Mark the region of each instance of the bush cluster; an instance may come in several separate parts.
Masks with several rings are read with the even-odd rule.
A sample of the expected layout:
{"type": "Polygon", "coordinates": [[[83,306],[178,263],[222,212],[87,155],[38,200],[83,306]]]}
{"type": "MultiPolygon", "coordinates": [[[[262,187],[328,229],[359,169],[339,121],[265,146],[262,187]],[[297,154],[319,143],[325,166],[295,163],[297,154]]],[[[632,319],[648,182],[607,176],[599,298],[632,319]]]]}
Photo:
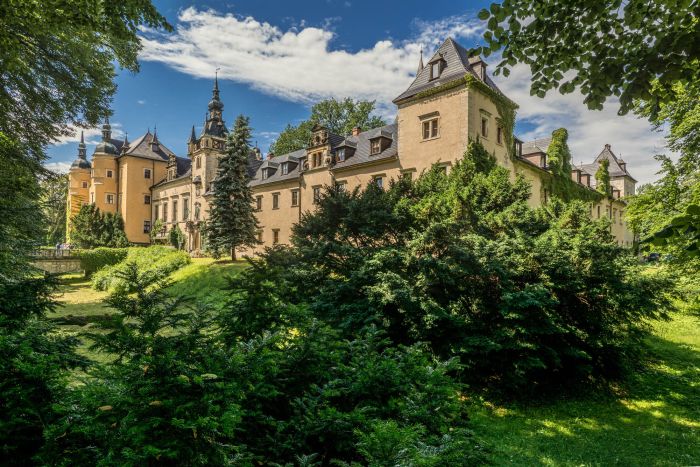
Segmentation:
{"type": "Polygon", "coordinates": [[[128,248],[126,257],[119,262],[105,267],[96,272],[92,277],[92,284],[95,289],[104,291],[109,290],[123,289],[126,285],[120,277],[130,264],[134,264],[137,268],[155,279],[163,279],[176,270],[190,263],[191,259],[187,253],[163,246],[152,246],[147,248],[135,247],[128,248]]]}
{"type": "Polygon", "coordinates": [[[122,261],[127,257],[128,249],[126,248],[114,248],[101,247],[90,250],[84,250],[79,253],[79,255],[81,266],[85,273],[85,277],[90,277],[99,270],[104,267],[116,264],[122,261]]]}

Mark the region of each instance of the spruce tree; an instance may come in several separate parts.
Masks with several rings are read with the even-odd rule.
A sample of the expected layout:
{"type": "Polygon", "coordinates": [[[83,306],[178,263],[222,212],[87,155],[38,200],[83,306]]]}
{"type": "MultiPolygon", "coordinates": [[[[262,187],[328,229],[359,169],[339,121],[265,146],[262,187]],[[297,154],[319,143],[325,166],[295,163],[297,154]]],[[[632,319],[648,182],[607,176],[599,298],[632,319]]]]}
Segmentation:
{"type": "Polygon", "coordinates": [[[228,138],[226,154],[220,159],[217,178],[214,183],[214,197],[209,214],[209,222],[207,228],[207,233],[214,255],[218,256],[221,252],[230,250],[232,260],[236,259],[236,248],[246,246],[251,247],[257,244],[256,233],[258,226],[253,210],[253,202],[252,191],[248,185],[249,177],[247,170],[248,158],[251,148],[249,143],[251,135],[248,118],[242,115],[237,118],[232,131],[228,138]]]}

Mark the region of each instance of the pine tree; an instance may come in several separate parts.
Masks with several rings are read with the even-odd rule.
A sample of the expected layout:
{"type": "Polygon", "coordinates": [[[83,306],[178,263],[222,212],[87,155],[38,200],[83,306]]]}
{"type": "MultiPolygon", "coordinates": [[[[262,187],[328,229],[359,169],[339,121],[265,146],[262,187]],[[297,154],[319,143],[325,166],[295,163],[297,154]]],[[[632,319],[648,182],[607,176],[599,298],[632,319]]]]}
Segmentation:
{"type": "Polygon", "coordinates": [[[232,260],[236,259],[235,248],[245,246],[251,247],[257,244],[256,233],[258,226],[253,210],[253,202],[252,191],[248,185],[249,177],[247,170],[248,157],[251,150],[249,142],[251,135],[248,118],[242,115],[237,118],[227,142],[227,152],[219,161],[218,175],[214,183],[214,196],[209,215],[209,223],[207,227],[207,234],[215,257],[225,250],[230,250],[232,260]]]}

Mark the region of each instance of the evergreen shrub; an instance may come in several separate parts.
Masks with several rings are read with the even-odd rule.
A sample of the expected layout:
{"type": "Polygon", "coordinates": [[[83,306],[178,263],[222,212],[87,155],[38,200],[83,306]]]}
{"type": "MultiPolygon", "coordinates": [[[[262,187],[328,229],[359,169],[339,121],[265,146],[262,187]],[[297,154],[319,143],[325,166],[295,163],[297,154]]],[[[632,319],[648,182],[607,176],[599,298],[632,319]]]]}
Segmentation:
{"type": "Polygon", "coordinates": [[[85,272],[85,277],[89,278],[97,271],[104,267],[116,264],[124,260],[127,256],[128,252],[128,248],[114,248],[101,247],[90,250],[80,251],[79,256],[82,268],[85,272]]]}

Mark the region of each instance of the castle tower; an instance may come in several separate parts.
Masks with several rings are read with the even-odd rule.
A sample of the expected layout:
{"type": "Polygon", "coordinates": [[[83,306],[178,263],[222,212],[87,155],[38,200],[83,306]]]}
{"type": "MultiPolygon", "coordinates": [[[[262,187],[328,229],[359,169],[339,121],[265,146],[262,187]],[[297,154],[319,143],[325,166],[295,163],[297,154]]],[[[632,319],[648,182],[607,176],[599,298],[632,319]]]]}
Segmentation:
{"type": "MultiPolygon", "coordinates": [[[[202,132],[197,137],[193,126],[188,142],[188,156],[191,160],[192,188],[192,205],[193,221],[196,225],[205,218],[206,214],[209,210],[209,201],[213,182],[217,175],[219,158],[224,154],[228,131],[222,116],[224,105],[220,98],[220,93],[218,83],[218,76],[216,76],[212,93],[212,97],[208,105],[208,111],[206,115],[202,132]]],[[[201,245],[199,231],[195,231],[191,244],[193,249],[198,249],[201,245]]]]}
{"type": "Polygon", "coordinates": [[[86,146],[84,140],[84,135],[81,130],[81,138],[78,147],[78,154],[76,159],[70,167],[68,176],[69,180],[69,185],[67,203],[67,218],[66,241],[70,243],[71,225],[71,220],[78,212],[81,206],[89,202],[89,197],[91,165],[86,156],[86,146]]]}
{"type": "Polygon", "coordinates": [[[89,193],[90,198],[89,202],[94,204],[102,211],[116,213],[118,208],[118,169],[117,158],[119,154],[115,142],[111,137],[111,126],[106,118],[102,128],[102,140],[96,147],[92,159],[92,181],[89,193]]]}

